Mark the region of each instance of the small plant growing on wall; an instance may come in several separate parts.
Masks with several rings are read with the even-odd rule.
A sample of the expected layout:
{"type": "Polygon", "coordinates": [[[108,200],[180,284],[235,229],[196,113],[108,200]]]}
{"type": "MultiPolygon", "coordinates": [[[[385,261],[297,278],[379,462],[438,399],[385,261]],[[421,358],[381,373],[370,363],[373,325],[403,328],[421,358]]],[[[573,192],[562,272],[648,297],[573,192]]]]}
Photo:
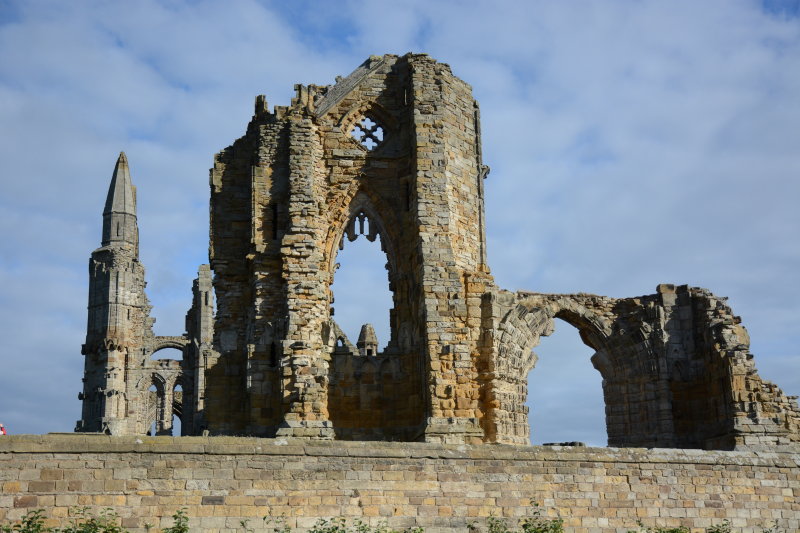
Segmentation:
{"type": "Polygon", "coordinates": [[[186,509],[179,509],[176,513],[172,515],[173,521],[173,525],[162,530],[162,533],[189,533],[188,518],[186,513],[186,509]]]}
{"type": "Polygon", "coordinates": [[[25,514],[19,522],[12,525],[2,525],[0,528],[5,533],[46,533],[53,530],[44,526],[46,518],[45,520],[44,510],[38,509],[25,514]]]}
{"type": "MultiPolygon", "coordinates": [[[[638,520],[639,530],[629,530],[629,533],[690,533],[690,529],[684,526],[672,528],[658,527],[646,527],[638,520]]],[[[733,533],[731,523],[727,520],[725,520],[721,523],[704,529],[706,533],[733,533]]],[[[778,530],[770,528],[768,529],[762,529],[762,533],[778,533],[778,530]]]]}
{"type": "Polygon", "coordinates": [[[74,517],[68,526],[60,531],[60,533],[128,533],[121,526],[119,516],[110,508],[103,509],[97,516],[92,515],[87,507],[82,507],[74,511],[74,517]]]}
{"type": "Polygon", "coordinates": [[[271,527],[273,533],[291,533],[291,528],[286,522],[286,518],[283,516],[278,517],[264,516],[263,520],[266,526],[271,527]]]}
{"type": "MultiPolygon", "coordinates": [[[[0,533],[130,533],[119,524],[121,518],[111,509],[104,509],[96,516],[91,514],[88,508],[78,508],[71,513],[75,516],[65,528],[47,527],[45,511],[41,509],[29,511],[17,523],[0,525],[0,533]]],[[[535,505],[531,516],[518,521],[516,527],[511,527],[506,519],[493,516],[489,516],[486,521],[486,533],[564,533],[564,520],[560,518],[547,518],[542,516],[539,508],[535,505]]],[[[425,533],[421,526],[400,530],[391,529],[385,521],[373,526],[356,519],[349,523],[342,517],[327,519],[320,519],[310,528],[309,533],[425,533]]],[[[172,515],[173,525],[163,529],[161,533],[190,533],[188,514],[186,509],[181,509],[172,515]]],[[[265,516],[263,520],[266,530],[275,533],[292,533],[292,529],[286,522],[285,517],[275,517],[265,516]]],[[[637,529],[628,530],[628,533],[690,533],[689,527],[645,527],[640,520],[637,529]]],[[[705,533],[735,533],[729,521],[725,520],[721,523],[705,529],[705,533]]],[[[481,533],[483,529],[474,521],[466,525],[468,533],[481,533]]],[[[242,520],[240,524],[242,533],[255,533],[247,520],[242,520]]],[[[762,528],[762,533],[784,533],[776,526],[762,528]]],[[[145,523],[145,528],[148,532],[154,526],[145,523]]]]}
{"type": "MultiPolygon", "coordinates": [[[[530,516],[522,519],[518,521],[519,531],[522,533],[563,533],[564,529],[563,525],[564,521],[560,518],[549,518],[542,516],[542,511],[537,503],[533,503],[530,512],[530,516]]],[[[487,519],[487,527],[488,533],[516,533],[516,530],[511,528],[507,520],[490,515],[487,519]]],[[[467,525],[470,533],[476,533],[480,531],[480,527],[474,521],[467,525]]]]}

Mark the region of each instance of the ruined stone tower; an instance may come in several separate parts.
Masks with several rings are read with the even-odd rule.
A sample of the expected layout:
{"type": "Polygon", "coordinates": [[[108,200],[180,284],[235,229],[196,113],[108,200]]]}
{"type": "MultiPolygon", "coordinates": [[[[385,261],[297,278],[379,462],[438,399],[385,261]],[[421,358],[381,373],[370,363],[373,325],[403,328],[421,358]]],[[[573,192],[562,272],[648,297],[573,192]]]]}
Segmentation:
{"type": "Polygon", "coordinates": [[[482,181],[486,171],[481,162],[477,107],[468,85],[452,75],[449,68],[421,55],[373,57],[333,87],[299,86],[291,106],[270,111],[261,97],[246,135],[217,157],[212,174],[211,259],[219,305],[216,332],[220,354],[209,366],[206,413],[209,426],[231,433],[352,438],[380,437],[407,440],[443,438],[455,432],[461,440],[482,440],[476,363],[481,323],[480,298],[491,281],[484,260],[482,181]],[[363,234],[369,240],[379,239],[388,259],[388,278],[394,301],[391,317],[391,336],[385,351],[369,356],[344,349],[351,345],[331,318],[331,290],[338,249],[363,234]]]}
{"type": "MultiPolygon", "coordinates": [[[[210,260],[218,306],[212,330],[211,273],[203,266],[183,338],[184,357],[164,389],[179,378],[183,386],[184,434],[207,430],[213,434],[479,443],[528,444],[527,375],[537,360],[532,350],[560,318],[578,329],[584,342],[596,351],[590,362],[602,374],[609,445],[730,449],[735,447],[796,446],[800,439],[800,413],[796,401],[756,374],[746,332],[724,301],[704,289],[661,284],[654,295],[620,299],[584,294],[560,295],[505,291],[496,286],[486,263],[483,186],[489,168],[482,161],[479,110],[468,85],[453,75],[449,67],[424,55],[372,57],[333,86],[297,86],[291,105],[270,110],[263,95],[256,98],[255,112],[244,135],[216,156],[211,174],[210,260]],[[383,351],[368,324],[354,345],[336,324],[331,290],[338,250],[360,236],[379,241],[387,257],[387,275],[394,302],[390,314],[391,334],[383,351]]],[[[144,360],[161,345],[152,335],[140,266],[132,242],[107,242],[93,254],[93,275],[82,430],[139,433],[153,418],[144,407],[167,400],[144,400],[141,391],[158,373],[144,360]],[[97,308],[117,317],[120,293],[127,290],[132,322],[92,325],[97,308]],[[103,284],[117,264],[136,272],[109,293],[103,284]],[[93,394],[108,398],[122,394],[123,403],[88,399],[93,394]]],[[[135,205],[120,222],[135,220],[135,205]]]]}
{"type": "Polygon", "coordinates": [[[202,390],[204,373],[199,367],[203,350],[210,350],[213,312],[210,271],[207,265],[200,267],[199,279],[195,281],[193,306],[187,315],[187,334],[174,337],[154,336],[152,329],[154,319],[150,317],[151,307],[145,293],[145,269],[139,260],[138,231],[136,209],[136,190],[132,184],[127,157],[121,152],[115,167],[103,213],[102,246],[92,253],[89,268],[90,273],[87,336],[81,352],[85,355],[84,387],[79,397],[83,401],[82,418],[77,422],[76,431],[103,432],[114,434],[171,434],[174,414],[182,420],[182,434],[191,434],[199,428],[198,409],[202,404],[193,391],[202,390]],[[168,347],[181,351],[181,359],[152,359],[153,354],[168,347]]]}
{"type": "Polygon", "coordinates": [[[115,167],[103,214],[102,237],[101,247],[94,251],[90,263],[90,275],[87,338],[82,351],[86,357],[85,364],[82,419],[78,423],[77,430],[96,431],[106,428],[115,432],[128,431],[124,397],[126,389],[125,369],[128,349],[138,348],[142,344],[141,331],[148,328],[149,303],[144,293],[144,269],[139,262],[138,229],[136,214],[136,199],[125,154],[121,153],[115,167]]]}

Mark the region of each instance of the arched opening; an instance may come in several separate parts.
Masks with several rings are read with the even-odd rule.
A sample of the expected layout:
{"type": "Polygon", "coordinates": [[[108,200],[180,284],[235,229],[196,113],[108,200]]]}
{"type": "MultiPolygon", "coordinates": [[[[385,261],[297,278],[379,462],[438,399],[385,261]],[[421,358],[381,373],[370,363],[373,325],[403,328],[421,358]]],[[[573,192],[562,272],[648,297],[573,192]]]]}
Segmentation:
{"type": "Polygon", "coordinates": [[[416,437],[423,410],[422,385],[410,322],[409,275],[403,276],[396,268],[404,262],[396,255],[395,241],[379,214],[386,212],[373,208],[373,200],[364,193],[358,193],[351,202],[350,217],[338,232],[331,231],[331,247],[334,242],[340,246],[331,250],[330,266],[332,275],[331,298],[332,335],[325,335],[331,351],[331,362],[329,367],[328,404],[329,415],[337,438],[347,440],[410,440],[416,437]]]}
{"type": "Polygon", "coordinates": [[[148,406],[147,411],[148,415],[147,420],[147,428],[146,435],[155,437],[157,429],[159,393],[155,383],[149,387],[147,397],[148,406]]]}
{"type": "Polygon", "coordinates": [[[183,356],[183,352],[180,348],[173,346],[166,346],[157,349],[152,353],[150,359],[153,360],[167,359],[174,360],[182,360],[183,356]]]}
{"type": "Polygon", "coordinates": [[[174,391],[170,389],[170,380],[160,373],[154,372],[150,378],[150,385],[146,394],[147,410],[147,416],[145,429],[145,433],[152,436],[169,435],[173,434],[172,429],[173,417],[174,391]]]}
{"type": "Polygon", "coordinates": [[[181,436],[182,434],[183,397],[183,389],[181,384],[177,383],[173,390],[172,422],[172,436],[181,436]]]}
{"type": "Polygon", "coordinates": [[[555,318],[555,331],[548,337],[542,337],[534,352],[539,356],[535,367],[528,375],[528,396],[527,403],[531,428],[531,440],[533,444],[572,442],[583,442],[590,446],[606,446],[608,441],[605,404],[601,375],[592,365],[591,358],[595,351],[582,342],[578,330],[563,320],[555,318]]]}
{"type": "Polygon", "coordinates": [[[338,251],[336,259],[337,263],[331,288],[333,301],[332,306],[333,318],[354,345],[359,336],[363,325],[372,323],[377,337],[379,351],[386,347],[391,338],[390,313],[394,306],[393,295],[390,289],[387,269],[388,259],[383,247],[377,228],[371,227],[372,222],[366,216],[355,218],[355,234],[349,233],[342,240],[344,247],[338,251]],[[361,234],[368,238],[356,238],[361,234]]]}

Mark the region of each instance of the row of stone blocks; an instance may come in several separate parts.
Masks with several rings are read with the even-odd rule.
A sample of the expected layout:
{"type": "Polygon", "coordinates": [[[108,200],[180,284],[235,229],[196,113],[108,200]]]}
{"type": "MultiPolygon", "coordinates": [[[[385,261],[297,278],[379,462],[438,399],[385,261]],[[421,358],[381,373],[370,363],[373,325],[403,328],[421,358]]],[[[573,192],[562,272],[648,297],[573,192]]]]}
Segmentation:
{"type": "Polygon", "coordinates": [[[562,516],[568,531],[590,533],[628,530],[639,520],[648,526],[704,528],[728,518],[737,530],[758,532],[774,523],[787,531],[800,531],[800,454],[788,452],[732,452],[662,449],[559,447],[464,446],[418,443],[317,441],[224,437],[116,437],[85,435],[11,436],[0,438],[0,523],[13,522],[32,509],[44,508],[53,525],[64,524],[77,507],[112,508],[122,517],[123,527],[144,532],[146,523],[162,528],[172,523],[171,514],[185,507],[193,532],[241,531],[242,519],[259,529],[264,516],[285,516],[289,525],[302,532],[319,519],[341,516],[376,524],[384,520],[394,529],[421,525],[428,532],[467,531],[467,524],[494,515],[514,520],[531,514],[538,503],[548,516],[562,516]]]}

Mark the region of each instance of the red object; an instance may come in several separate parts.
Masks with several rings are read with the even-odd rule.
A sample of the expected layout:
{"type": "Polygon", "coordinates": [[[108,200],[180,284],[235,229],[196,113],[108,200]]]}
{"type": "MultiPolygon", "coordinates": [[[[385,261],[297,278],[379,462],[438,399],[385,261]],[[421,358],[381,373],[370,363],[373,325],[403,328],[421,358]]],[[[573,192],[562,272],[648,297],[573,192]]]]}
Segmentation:
{"type": "Polygon", "coordinates": [[[0,435],[7,435],[5,427],[2,425],[0,425],[0,435]]]}

